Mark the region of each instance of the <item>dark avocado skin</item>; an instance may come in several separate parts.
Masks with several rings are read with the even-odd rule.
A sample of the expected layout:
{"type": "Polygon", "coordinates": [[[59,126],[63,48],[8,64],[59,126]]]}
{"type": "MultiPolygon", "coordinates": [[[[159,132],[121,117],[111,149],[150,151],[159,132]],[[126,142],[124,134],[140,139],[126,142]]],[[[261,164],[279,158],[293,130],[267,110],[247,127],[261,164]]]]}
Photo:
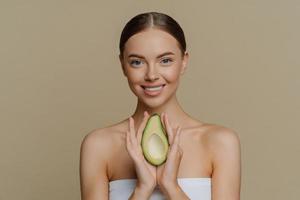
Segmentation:
{"type": "MultiPolygon", "coordinates": [[[[144,131],[143,129],[143,134],[142,139],[140,144],[142,147],[142,142],[144,135],[145,132],[148,126],[150,121],[149,119],[154,116],[158,116],[159,117],[159,121],[161,128],[162,132],[163,132],[167,139],[168,147],[168,149],[170,145],[169,142],[168,134],[166,134],[166,130],[165,130],[162,122],[161,119],[160,115],[157,113],[153,113],[155,114],[152,114],[149,118],[147,122],[144,131]]],[[[144,150],[143,153],[145,158],[148,162],[149,163],[155,166],[159,166],[165,163],[167,159],[167,157],[159,164],[154,164],[145,157],[144,150]]]]}

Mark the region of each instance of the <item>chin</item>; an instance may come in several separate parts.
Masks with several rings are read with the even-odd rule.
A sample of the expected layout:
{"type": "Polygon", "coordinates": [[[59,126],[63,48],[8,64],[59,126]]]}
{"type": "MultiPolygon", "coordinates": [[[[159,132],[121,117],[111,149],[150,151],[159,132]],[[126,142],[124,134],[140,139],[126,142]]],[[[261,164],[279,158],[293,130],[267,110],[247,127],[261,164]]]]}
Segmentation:
{"type": "Polygon", "coordinates": [[[153,109],[161,107],[161,106],[165,103],[160,100],[150,100],[152,99],[144,101],[143,102],[145,105],[146,106],[153,109]]]}
{"type": "Polygon", "coordinates": [[[166,103],[170,98],[170,96],[164,95],[165,96],[155,97],[156,98],[151,97],[141,96],[139,97],[139,101],[143,103],[146,106],[152,109],[158,108],[166,104],[166,103]]]}

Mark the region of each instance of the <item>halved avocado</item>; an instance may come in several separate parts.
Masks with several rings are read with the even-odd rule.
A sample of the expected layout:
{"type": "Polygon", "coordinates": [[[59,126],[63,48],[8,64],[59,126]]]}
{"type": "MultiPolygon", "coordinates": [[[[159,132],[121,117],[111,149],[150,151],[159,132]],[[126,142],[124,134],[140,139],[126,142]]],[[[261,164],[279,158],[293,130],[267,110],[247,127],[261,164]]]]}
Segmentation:
{"type": "Polygon", "coordinates": [[[162,164],[166,161],[169,147],[168,135],[167,135],[165,130],[161,121],[160,115],[156,113],[155,113],[150,116],[144,129],[141,141],[141,144],[144,156],[149,163],[153,165],[158,166],[162,164]]]}

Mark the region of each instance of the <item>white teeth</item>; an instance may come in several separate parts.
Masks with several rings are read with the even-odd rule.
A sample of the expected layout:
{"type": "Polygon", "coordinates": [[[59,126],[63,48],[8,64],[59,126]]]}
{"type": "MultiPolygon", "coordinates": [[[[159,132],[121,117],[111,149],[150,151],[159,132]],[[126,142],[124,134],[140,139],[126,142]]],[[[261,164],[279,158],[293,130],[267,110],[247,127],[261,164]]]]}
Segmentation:
{"type": "Polygon", "coordinates": [[[157,91],[161,89],[162,89],[163,86],[159,86],[157,87],[145,87],[144,86],[145,90],[153,91],[157,91]]]}

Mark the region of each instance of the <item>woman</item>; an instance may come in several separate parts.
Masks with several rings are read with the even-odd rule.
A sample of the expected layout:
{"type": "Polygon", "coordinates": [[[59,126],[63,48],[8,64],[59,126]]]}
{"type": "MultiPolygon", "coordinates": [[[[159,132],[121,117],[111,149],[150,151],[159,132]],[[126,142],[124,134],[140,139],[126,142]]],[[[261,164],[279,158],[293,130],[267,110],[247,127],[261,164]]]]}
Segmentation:
{"type": "Polygon", "coordinates": [[[113,200],[126,199],[136,199],[140,200],[149,199],[189,199],[238,200],[240,196],[241,168],[240,149],[240,141],[237,133],[231,129],[219,125],[205,123],[193,118],[184,111],[177,100],[176,93],[180,79],[186,70],[189,57],[186,47],[184,34],[178,23],[171,17],[162,13],[150,12],[140,14],[131,19],[123,29],[120,40],[120,53],[119,57],[123,72],[127,79],[130,88],[137,98],[137,105],[134,113],[127,119],[116,124],[91,131],[84,139],[81,144],[80,167],[81,195],[83,200],[96,200],[109,199],[113,200]],[[168,134],[170,145],[166,162],[158,167],[149,164],[144,158],[140,144],[142,132],[149,117],[155,113],[161,114],[162,123],[168,134]]]}

